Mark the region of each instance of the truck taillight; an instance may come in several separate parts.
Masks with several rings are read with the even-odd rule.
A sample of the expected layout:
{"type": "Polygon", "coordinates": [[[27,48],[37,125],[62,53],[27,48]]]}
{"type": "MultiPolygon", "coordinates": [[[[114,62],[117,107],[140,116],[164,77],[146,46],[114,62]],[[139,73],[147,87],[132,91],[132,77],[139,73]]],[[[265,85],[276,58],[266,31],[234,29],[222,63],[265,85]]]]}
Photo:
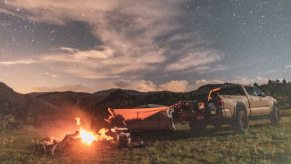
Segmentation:
{"type": "Polygon", "coordinates": [[[218,106],[221,108],[223,108],[224,104],[224,102],[222,98],[219,98],[217,104],[218,102],[218,106]]]}
{"type": "Polygon", "coordinates": [[[200,110],[204,110],[205,109],[205,105],[204,102],[199,102],[198,105],[198,109],[200,110]]]}

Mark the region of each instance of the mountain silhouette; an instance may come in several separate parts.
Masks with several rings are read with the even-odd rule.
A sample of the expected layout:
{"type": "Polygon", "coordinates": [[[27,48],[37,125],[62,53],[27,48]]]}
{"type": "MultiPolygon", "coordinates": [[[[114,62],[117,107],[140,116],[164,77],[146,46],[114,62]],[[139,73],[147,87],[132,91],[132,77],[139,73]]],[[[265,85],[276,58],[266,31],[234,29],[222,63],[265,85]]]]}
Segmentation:
{"type": "MultiPolygon", "coordinates": [[[[8,115],[9,116],[24,123],[37,124],[42,121],[57,118],[62,115],[67,115],[75,109],[88,113],[98,119],[104,120],[107,114],[107,108],[129,108],[147,104],[173,105],[180,100],[193,100],[200,96],[201,96],[203,89],[208,91],[209,85],[202,86],[200,91],[195,90],[190,92],[179,92],[181,93],[166,91],[144,92],[116,88],[112,89],[99,91],[94,93],[89,93],[68,91],[64,92],[43,92],[24,94],[18,93],[4,83],[0,82],[0,120],[8,115]]],[[[261,88],[271,93],[279,94],[281,93],[275,92],[278,84],[276,86],[265,84],[261,86],[261,88]]],[[[284,90],[289,89],[283,93],[285,93],[290,96],[290,92],[291,88],[290,84],[282,84],[281,88],[284,90]]]]}

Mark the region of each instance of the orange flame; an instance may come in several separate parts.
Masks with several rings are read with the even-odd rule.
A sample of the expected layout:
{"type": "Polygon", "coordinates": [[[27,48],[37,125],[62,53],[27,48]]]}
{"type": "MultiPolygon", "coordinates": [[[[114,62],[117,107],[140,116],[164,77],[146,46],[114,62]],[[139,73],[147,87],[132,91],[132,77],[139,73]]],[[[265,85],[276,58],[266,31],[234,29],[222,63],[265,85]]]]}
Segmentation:
{"type": "Polygon", "coordinates": [[[94,140],[95,142],[97,138],[96,135],[91,132],[87,131],[84,129],[80,129],[80,137],[83,143],[88,144],[86,145],[91,145],[94,140]]]}
{"type": "Polygon", "coordinates": [[[111,140],[114,138],[105,134],[109,131],[109,130],[105,128],[100,129],[97,134],[92,131],[89,131],[83,128],[80,123],[80,118],[78,117],[75,118],[76,121],[78,126],[80,126],[80,131],[79,129],[80,134],[79,137],[83,143],[88,144],[86,145],[91,145],[92,143],[96,141],[111,140]]]}
{"type": "Polygon", "coordinates": [[[76,117],[75,119],[77,123],[77,125],[80,125],[80,117],[76,117]]]}
{"type": "Polygon", "coordinates": [[[98,138],[99,142],[101,140],[111,140],[114,138],[105,134],[110,130],[108,129],[103,128],[98,131],[99,136],[98,134],[98,138]]]}

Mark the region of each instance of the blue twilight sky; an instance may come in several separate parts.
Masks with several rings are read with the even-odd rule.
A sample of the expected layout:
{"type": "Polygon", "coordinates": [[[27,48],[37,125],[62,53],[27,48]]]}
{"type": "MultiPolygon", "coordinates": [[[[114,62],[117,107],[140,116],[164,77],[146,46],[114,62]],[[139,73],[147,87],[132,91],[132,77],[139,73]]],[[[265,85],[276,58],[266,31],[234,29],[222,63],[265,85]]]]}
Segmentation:
{"type": "Polygon", "coordinates": [[[287,0],[131,0],[124,1],[118,0],[89,0],[85,1],[77,0],[64,0],[60,1],[50,0],[43,1],[37,0],[0,0],[0,81],[4,82],[19,92],[23,93],[41,91],[62,91],[67,90],[93,92],[110,88],[124,88],[145,91],[163,90],[180,91],[189,91],[207,83],[237,82],[238,83],[251,84],[255,82],[264,83],[269,79],[284,79],[291,80],[291,1],[287,0]]]}

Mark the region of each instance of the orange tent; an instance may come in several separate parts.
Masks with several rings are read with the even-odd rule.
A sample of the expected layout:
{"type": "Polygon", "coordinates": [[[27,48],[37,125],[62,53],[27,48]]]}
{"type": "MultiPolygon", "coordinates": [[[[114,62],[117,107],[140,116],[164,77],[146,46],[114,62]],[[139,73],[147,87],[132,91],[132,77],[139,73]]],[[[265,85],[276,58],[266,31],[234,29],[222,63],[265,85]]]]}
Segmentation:
{"type": "Polygon", "coordinates": [[[121,116],[126,120],[142,119],[140,120],[142,120],[154,115],[160,112],[165,112],[169,110],[169,107],[157,107],[155,108],[142,108],[124,109],[113,109],[112,111],[116,116],[120,115],[121,116]]]}
{"type": "Polygon", "coordinates": [[[119,117],[120,116],[124,119],[124,123],[128,129],[132,132],[135,131],[135,132],[140,131],[145,131],[166,130],[175,130],[175,126],[172,117],[172,111],[170,107],[164,106],[159,106],[157,107],[142,108],[122,109],[108,109],[111,114],[111,115],[108,120],[114,119],[119,117]]]}

